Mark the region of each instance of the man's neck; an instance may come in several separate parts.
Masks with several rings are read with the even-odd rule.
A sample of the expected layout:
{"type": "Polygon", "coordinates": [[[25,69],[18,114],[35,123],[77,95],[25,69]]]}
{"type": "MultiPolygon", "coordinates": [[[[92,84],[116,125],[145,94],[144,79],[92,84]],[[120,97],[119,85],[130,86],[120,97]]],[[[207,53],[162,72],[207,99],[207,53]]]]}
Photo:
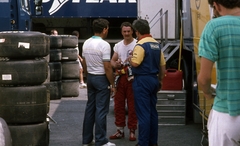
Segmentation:
{"type": "Polygon", "coordinates": [[[236,16],[240,16],[240,8],[236,7],[232,9],[227,9],[229,8],[222,7],[221,9],[222,11],[222,15],[221,13],[222,16],[227,15],[236,16]]]}
{"type": "Polygon", "coordinates": [[[127,45],[131,43],[134,39],[133,36],[132,38],[126,39],[124,39],[124,44],[127,45]]]}

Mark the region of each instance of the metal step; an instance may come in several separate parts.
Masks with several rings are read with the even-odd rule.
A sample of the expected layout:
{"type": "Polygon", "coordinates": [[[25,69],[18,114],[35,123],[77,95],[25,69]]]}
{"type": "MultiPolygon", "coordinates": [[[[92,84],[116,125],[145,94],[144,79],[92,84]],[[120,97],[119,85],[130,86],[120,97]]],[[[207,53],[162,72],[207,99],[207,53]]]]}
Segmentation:
{"type": "Polygon", "coordinates": [[[166,62],[171,58],[174,53],[175,55],[175,51],[176,53],[177,51],[180,47],[180,43],[178,42],[169,42],[171,43],[167,43],[162,49],[164,56],[164,57],[166,61],[166,62]]]}

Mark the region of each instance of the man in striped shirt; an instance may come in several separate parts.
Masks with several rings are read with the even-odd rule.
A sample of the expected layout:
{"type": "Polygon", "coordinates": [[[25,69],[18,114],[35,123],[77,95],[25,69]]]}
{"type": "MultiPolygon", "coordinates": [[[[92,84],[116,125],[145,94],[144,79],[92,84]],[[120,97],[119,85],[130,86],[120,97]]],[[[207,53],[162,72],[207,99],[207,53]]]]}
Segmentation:
{"type": "Polygon", "coordinates": [[[209,146],[240,146],[240,62],[239,64],[240,58],[240,0],[208,0],[209,4],[213,7],[216,18],[208,22],[203,31],[200,39],[199,46],[199,55],[201,58],[200,72],[198,76],[198,84],[202,90],[206,99],[213,98],[211,88],[211,78],[212,70],[214,63],[216,63],[217,73],[217,81],[216,96],[214,97],[214,101],[213,106],[208,118],[208,132],[209,146]]]}

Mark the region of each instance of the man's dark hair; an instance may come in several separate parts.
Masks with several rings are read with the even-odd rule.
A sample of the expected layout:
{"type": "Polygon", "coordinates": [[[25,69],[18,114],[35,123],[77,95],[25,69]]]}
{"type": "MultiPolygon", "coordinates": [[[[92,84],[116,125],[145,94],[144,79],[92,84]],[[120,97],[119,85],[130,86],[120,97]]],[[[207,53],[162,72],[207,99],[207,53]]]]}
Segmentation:
{"type": "Polygon", "coordinates": [[[137,19],[136,21],[135,19],[132,25],[135,31],[137,31],[142,35],[146,34],[150,34],[150,29],[148,21],[143,19],[137,19]]]}
{"type": "Polygon", "coordinates": [[[214,1],[215,2],[222,5],[223,6],[230,9],[237,7],[240,7],[240,0],[208,0],[209,5],[212,6],[213,6],[214,1]]]}
{"type": "Polygon", "coordinates": [[[101,33],[102,32],[104,28],[108,28],[109,26],[109,21],[105,19],[99,18],[97,20],[96,18],[93,22],[93,25],[92,25],[94,33],[101,33]]]}
{"type": "Polygon", "coordinates": [[[78,37],[79,37],[79,32],[75,30],[75,31],[72,32],[72,35],[74,35],[78,37]]]}
{"type": "Polygon", "coordinates": [[[132,31],[133,29],[132,24],[129,22],[123,22],[120,27],[122,30],[122,26],[123,28],[124,26],[127,27],[131,27],[132,31]]]}

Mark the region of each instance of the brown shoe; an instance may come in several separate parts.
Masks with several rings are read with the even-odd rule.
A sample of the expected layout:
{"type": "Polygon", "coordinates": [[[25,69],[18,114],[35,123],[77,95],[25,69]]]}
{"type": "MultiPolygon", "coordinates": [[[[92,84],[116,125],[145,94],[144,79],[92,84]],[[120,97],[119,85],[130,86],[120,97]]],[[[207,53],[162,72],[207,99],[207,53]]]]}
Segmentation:
{"type": "Polygon", "coordinates": [[[120,139],[124,137],[124,132],[122,132],[119,130],[117,130],[117,132],[109,137],[111,139],[120,139]]]}
{"type": "Polygon", "coordinates": [[[132,141],[136,141],[135,132],[135,130],[134,129],[130,129],[129,140],[132,141]]]}

